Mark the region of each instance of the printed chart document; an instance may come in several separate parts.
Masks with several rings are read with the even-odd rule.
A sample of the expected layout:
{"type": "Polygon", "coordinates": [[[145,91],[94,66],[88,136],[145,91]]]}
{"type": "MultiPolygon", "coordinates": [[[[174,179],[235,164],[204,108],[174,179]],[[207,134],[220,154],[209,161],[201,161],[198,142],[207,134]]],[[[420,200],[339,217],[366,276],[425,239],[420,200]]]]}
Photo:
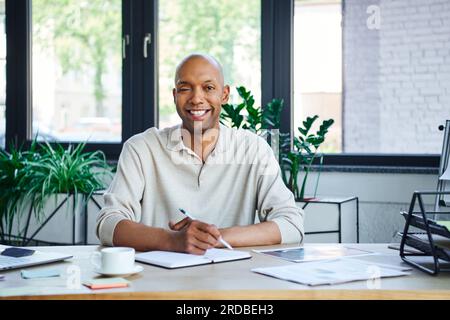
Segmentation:
{"type": "Polygon", "coordinates": [[[172,269],[173,268],[178,268],[215,263],[247,259],[251,258],[250,253],[243,251],[223,249],[217,249],[213,248],[206,251],[205,255],[198,255],[183,253],[164,251],[152,251],[136,254],[135,260],[139,262],[146,263],[172,269]]]}
{"type": "Polygon", "coordinates": [[[334,259],[342,257],[359,256],[363,255],[376,254],[373,252],[353,248],[349,247],[339,246],[335,246],[331,245],[331,246],[298,247],[280,249],[254,250],[254,252],[262,253],[276,257],[286,260],[294,262],[305,262],[321,260],[325,260],[334,259]]]}
{"type": "Polygon", "coordinates": [[[408,271],[412,268],[392,266],[383,264],[375,264],[371,262],[353,259],[338,259],[336,260],[331,260],[310,262],[301,264],[292,264],[284,266],[260,268],[255,268],[251,271],[269,276],[310,286],[338,284],[355,281],[375,279],[385,277],[393,277],[409,275],[408,271]]]}

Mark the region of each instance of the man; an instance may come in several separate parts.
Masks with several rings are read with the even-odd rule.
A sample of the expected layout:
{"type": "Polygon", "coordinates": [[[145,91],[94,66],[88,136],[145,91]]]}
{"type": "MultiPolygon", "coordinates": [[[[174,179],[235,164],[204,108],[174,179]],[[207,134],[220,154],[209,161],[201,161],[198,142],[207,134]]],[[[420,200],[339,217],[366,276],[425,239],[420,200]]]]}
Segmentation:
{"type": "Polygon", "coordinates": [[[301,243],[303,239],[303,213],[296,205],[292,194],[282,182],[279,166],[271,149],[265,140],[247,130],[227,128],[219,123],[220,107],[228,101],[230,88],[224,84],[222,68],[216,59],[207,55],[194,54],[185,58],[177,67],[173,95],[177,111],[183,125],[160,130],[152,128],[129,139],[124,145],[119,161],[116,175],[108,191],[104,196],[105,204],[97,220],[97,234],[103,245],[128,246],[140,251],[161,250],[202,254],[209,248],[222,246],[220,237],[233,246],[246,246],[269,245],[281,243],[301,243]],[[179,212],[181,207],[194,216],[195,220],[185,217],[179,212]],[[254,224],[257,210],[261,222],[254,224]]]}

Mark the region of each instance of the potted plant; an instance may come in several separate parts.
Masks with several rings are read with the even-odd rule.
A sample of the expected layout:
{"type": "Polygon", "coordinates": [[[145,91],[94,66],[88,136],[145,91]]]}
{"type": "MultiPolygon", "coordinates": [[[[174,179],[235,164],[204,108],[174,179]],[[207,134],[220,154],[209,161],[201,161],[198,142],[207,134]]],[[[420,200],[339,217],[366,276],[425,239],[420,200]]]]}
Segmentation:
{"type": "Polygon", "coordinates": [[[243,100],[243,102],[237,105],[227,104],[222,105],[222,112],[220,116],[220,120],[222,124],[237,128],[247,129],[257,134],[264,134],[264,131],[271,129],[279,129],[280,123],[280,115],[283,108],[283,100],[278,99],[274,99],[269,103],[266,106],[263,110],[259,107],[254,107],[255,101],[250,91],[247,91],[245,87],[241,86],[236,88],[239,95],[243,100]],[[245,116],[241,113],[245,111],[245,116]]]}
{"type": "MultiPolygon", "coordinates": [[[[299,135],[293,137],[293,149],[291,149],[290,135],[285,133],[279,133],[278,138],[279,162],[281,166],[281,170],[283,181],[293,193],[297,201],[303,201],[305,197],[305,192],[307,179],[312,167],[318,159],[318,164],[321,165],[323,160],[323,156],[318,154],[318,150],[320,146],[324,141],[329,129],[335,121],[332,119],[324,120],[316,133],[309,133],[318,116],[316,115],[306,119],[303,123],[303,127],[298,128],[299,135]],[[303,173],[303,179],[299,187],[298,181],[299,175],[303,173]]],[[[280,115],[283,108],[283,100],[279,99],[274,99],[263,109],[254,107],[254,99],[251,93],[241,86],[237,88],[237,92],[243,100],[240,104],[235,105],[231,104],[226,104],[222,106],[221,123],[233,127],[247,129],[261,135],[269,135],[271,144],[274,133],[277,133],[280,126],[280,115]],[[246,114],[241,114],[245,111],[246,114]]],[[[317,178],[314,196],[317,192],[318,180],[317,178]]]]}
{"type": "MultiPolygon", "coordinates": [[[[286,178],[286,175],[283,175],[284,182],[293,193],[297,201],[302,201],[309,200],[305,196],[305,192],[307,179],[315,160],[319,159],[318,164],[322,166],[323,160],[323,155],[317,153],[320,146],[324,141],[329,128],[333,125],[334,121],[333,119],[324,120],[315,134],[310,132],[311,128],[318,117],[317,115],[312,117],[308,117],[303,123],[303,127],[298,127],[299,136],[293,136],[293,150],[289,150],[286,152],[282,152],[282,162],[287,165],[287,170],[289,173],[289,179],[286,178]],[[303,170],[303,179],[301,185],[299,186],[298,181],[299,175],[303,170]]],[[[319,174],[316,181],[316,185],[313,197],[315,197],[317,190],[319,174]]]]}
{"type": "MultiPolygon", "coordinates": [[[[104,155],[101,151],[89,152],[84,151],[85,143],[81,143],[76,146],[70,145],[66,149],[59,144],[38,143],[34,140],[29,149],[24,151],[20,148],[11,147],[9,152],[0,149],[0,187],[2,191],[0,198],[0,239],[2,243],[26,244],[43,230],[44,225],[55,221],[54,229],[63,234],[71,234],[63,230],[68,225],[61,225],[76,221],[74,216],[79,210],[92,196],[95,191],[106,187],[106,178],[113,175],[111,169],[107,163],[104,155]],[[60,209],[65,205],[67,214],[63,217],[60,209]],[[48,200],[55,199],[53,204],[48,200]],[[54,215],[48,216],[52,210],[54,215]],[[26,237],[32,234],[31,239],[26,237]],[[58,222],[58,217],[63,218],[58,222]]],[[[54,242],[51,238],[44,241],[54,242]]]]}

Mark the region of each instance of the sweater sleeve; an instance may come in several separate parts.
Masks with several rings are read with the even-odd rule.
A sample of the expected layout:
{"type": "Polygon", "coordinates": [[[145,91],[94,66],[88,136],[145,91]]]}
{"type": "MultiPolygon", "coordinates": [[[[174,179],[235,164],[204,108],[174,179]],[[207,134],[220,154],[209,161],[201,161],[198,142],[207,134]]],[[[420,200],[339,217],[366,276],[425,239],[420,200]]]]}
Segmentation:
{"type": "Polygon", "coordinates": [[[284,183],[281,176],[281,170],[272,150],[268,144],[264,140],[260,140],[258,153],[261,155],[258,158],[259,167],[258,174],[258,184],[257,207],[260,221],[273,221],[278,225],[281,235],[283,244],[290,243],[295,243],[302,244],[304,237],[304,211],[296,205],[294,196],[284,183]]]}
{"type": "Polygon", "coordinates": [[[113,246],[113,237],[115,228],[118,223],[125,219],[131,220],[138,223],[141,219],[141,204],[144,188],[144,175],[142,169],[142,162],[137,153],[129,142],[126,142],[119,158],[116,174],[110,186],[104,195],[104,205],[97,218],[96,229],[96,233],[102,245],[113,246]]]}

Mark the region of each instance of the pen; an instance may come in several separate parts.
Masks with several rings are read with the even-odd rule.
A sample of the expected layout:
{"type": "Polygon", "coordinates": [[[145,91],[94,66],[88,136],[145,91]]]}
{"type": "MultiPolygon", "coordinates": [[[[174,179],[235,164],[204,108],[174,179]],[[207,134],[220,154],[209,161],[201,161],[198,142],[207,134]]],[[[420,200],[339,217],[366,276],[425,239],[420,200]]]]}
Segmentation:
{"type": "MultiPolygon", "coordinates": [[[[228,243],[221,237],[218,240],[226,247],[231,250],[233,250],[233,247],[228,243]]],[[[181,208],[179,208],[179,211],[192,220],[196,220],[195,218],[183,209],[181,208]]]]}

